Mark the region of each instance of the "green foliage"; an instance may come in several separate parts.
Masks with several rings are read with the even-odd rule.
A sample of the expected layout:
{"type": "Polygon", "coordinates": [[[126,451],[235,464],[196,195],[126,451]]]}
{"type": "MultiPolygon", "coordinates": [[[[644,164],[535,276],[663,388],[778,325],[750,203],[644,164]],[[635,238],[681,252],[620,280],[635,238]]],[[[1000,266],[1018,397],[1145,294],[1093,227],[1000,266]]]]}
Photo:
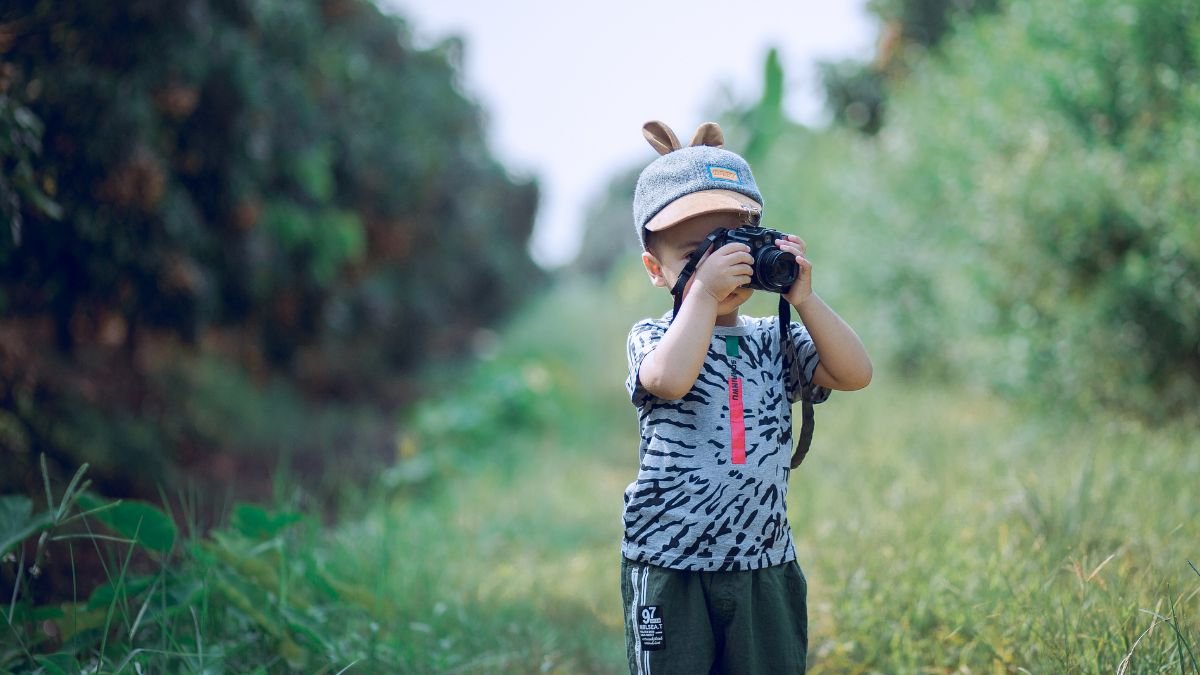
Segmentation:
{"type": "Polygon", "coordinates": [[[173,548],[177,535],[177,529],[173,521],[158,508],[146,502],[131,500],[109,502],[91,495],[83,494],[78,502],[81,507],[87,510],[96,512],[95,518],[113,532],[149,551],[162,555],[168,554],[173,548]]]}
{"type": "Polygon", "coordinates": [[[35,166],[42,151],[43,126],[36,116],[26,107],[15,102],[7,93],[7,69],[0,69],[0,157],[3,161],[0,172],[0,216],[9,223],[10,234],[13,243],[20,244],[24,220],[22,215],[24,203],[31,203],[31,208],[50,218],[61,218],[61,208],[37,184],[35,166]]]}
{"type": "Polygon", "coordinates": [[[54,521],[51,513],[43,513],[33,516],[33,505],[30,499],[21,495],[7,495],[0,499],[0,556],[6,554],[23,540],[49,526],[54,521]]]}
{"type": "Polygon", "coordinates": [[[951,31],[956,22],[974,15],[996,11],[1002,4],[1002,0],[871,0],[869,6],[872,12],[885,22],[896,22],[906,40],[925,47],[932,47],[940,43],[951,31]]]}
{"type": "MultiPolygon", "coordinates": [[[[313,212],[294,203],[276,202],[268,206],[263,215],[263,228],[276,238],[283,253],[307,263],[296,266],[306,271],[312,282],[324,286],[333,282],[342,266],[362,258],[365,247],[363,227],[355,213],[345,211],[313,212]]],[[[263,300],[268,299],[275,289],[266,288],[259,291],[263,300]]]]}
{"type": "Polygon", "coordinates": [[[605,278],[620,261],[637,257],[641,252],[633,226],[632,199],[638,177],[643,167],[639,165],[631,167],[610,179],[602,194],[588,205],[584,218],[583,236],[579,252],[567,269],[571,272],[577,272],[599,279],[605,278]]]}
{"type": "Polygon", "coordinates": [[[884,74],[872,64],[864,64],[850,59],[839,62],[825,62],[817,64],[825,95],[826,107],[832,112],[834,122],[870,136],[878,133],[883,124],[886,98],[886,82],[884,74]]]}
{"type": "MultiPolygon", "coordinates": [[[[79,672],[86,667],[101,672],[233,671],[339,669],[357,663],[370,670],[394,672],[401,667],[390,650],[377,648],[381,630],[370,614],[380,609],[365,586],[330,575],[324,554],[312,552],[319,539],[313,519],[291,511],[274,511],[247,504],[236,504],[229,529],[213,532],[209,538],[175,549],[175,529],[169,515],[148,504],[131,502],[104,504],[93,496],[77,500],[78,480],[46,515],[51,522],[43,528],[51,541],[86,541],[87,545],[113,554],[107,580],[86,592],[86,599],[40,605],[34,601],[46,567],[68,563],[43,558],[44,534],[38,541],[38,552],[32,564],[21,554],[13,595],[6,599],[3,621],[6,639],[0,642],[0,670],[40,667],[45,672],[79,672]],[[88,523],[87,533],[74,534],[65,527],[70,523],[88,523]],[[159,562],[156,568],[136,561],[148,553],[159,562]]],[[[0,513],[29,518],[25,497],[0,496],[0,513]]]]}
{"type": "Polygon", "coordinates": [[[1189,186],[1197,181],[1200,107],[1200,13],[1191,5],[1147,2],[1134,5],[1078,0],[1049,8],[1013,2],[1005,19],[977,24],[947,45],[945,63],[927,63],[895,99],[893,123],[882,138],[883,182],[873,217],[906,234],[890,287],[902,287],[906,276],[932,280],[932,291],[909,308],[925,318],[900,339],[930,345],[929,358],[947,356],[959,369],[986,373],[992,381],[1015,388],[1033,385],[1057,398],[1133,409],[1155,418],[1191,406],[1200,376],[1200,324],[1193,309],[1200,300],[1200,248],[1193,223],[1197,204],[1189,186]]]}
{"type": "MultiPolygon", "coordinates": [[[[7,328],[0,352],[0,405],[16,413],[3,424],[24,447],[45,450],[66,475],[85,458],[93,463],[98,482],[121,494],[165,478],[189,438],[191,380],[171,374],[209,366],[287,390],[295,412],[334,399],[391,408],[407,397],[401,379],[419,363],[456,354],[477,330],[502,317],[542,278],[526,249],[537,201],[536,183],[512,176],[491,155],[478,106],[462,94],[458,73],[462,45],[453,40],[427,49],[415,47],[408,24],[366,0],[140,2],[21,0],[0,9],[6,60],[0,73],[0,210],[11,233],[0,238],[0,302],[7,328]],[[143,467],[140,486],[110,479],[130,452],[143,467]]],[[[209,425],[201,452],[237,445],[240,439],[209,425]]],[[[0,477],[0,486],[25,477],[16,473],[0,477]]]]}
{"type": "Polygon", "coordinates": [[[771,48],[764,61],[763,74],[762,93],[758,102],[743,114],[740,125],[749,135],[741,154],[752,167],[766,157],[784,127],[783,101],[785,76],[779,58],[777,49],[771,48]]]}
{"type": "Polygon", "coordinates": [[[1002,0],[873,0],[867,5],[883,24],[874,60],[867,62],[848,60],[818,63],[818,68],[827,107],[836,123],[868,135],[875,135],[883,127],[889,90],[903,80],[911,67],[920,61],[928,51],[937,48],[953,31],[954,26],[979,16],[994,13],[1002,7],[1002,0]]]}
{"type": "Polygon", "coordinates": [[[818,133],[793,128],[779,143],[783,149],[756,171],[770,205],[767,218],[806,237],[817,263],[816,286],[860,331],[874,356],[907,375],[926,374],[988,386],[1018,398],[1032,395],[1058,408],[1073,407],[1097,414],[1134,414],[1159,421],[1192,405],[1200,378],[1200,334],[1193,309],[1200,298],[1200,262],[1193,185],[1198,177],[1197,11],[1186,4],[1129,5],[1099,0],[1078,0],[1049,8],[1013,2],[1006,13],[962,25],[934,58],[918,61],[889,101],[889,122],[874,139],[862,139],[836,128],[818,133]]]}
{"type": "MultiPolygon", "coordinates": [[[[456,475],[464,465],[495,467],[502,475],[510,471],[521,445],[502,441],[507,436],[550,427],[567,418],[572,407],[581,405],[579,397],[593,397],[594,393],[583,391],[572,381],[573,359],[592,359],[591,349],[604,349],[593,340],[580,340],[576,332],[555,330],[526,317],[507,328],[502,343],[495,334],[479,347],[479,359],[467,366],[430,368],[422,379],[439,385],[406,412],[401,436],[397,440],[397,464],[384,474],[384,482],[392,488],[422,484],[433,478],[456,475]]],[[[588,312],[591,299],[565,290],[547,293],[536,304],[541,320],[557,323],[575,321],[588,312]]],[[[563,284],[568,288],[577,288],[579,281],[563,284]]]]}
{"type": "Polygon", "coordinates": [[[809,477],[793,484],[794,508],[808,517],[797,543],[811,577],[827,579],[828,635],[817,640],[822,672],[842,672],[855,668],[888,672],[949,671],[965,666],[972,671],[1114,672],[1126,660],[1132,672],[1192,672],[1186,653],[1200,635],[1196,600],[1197,579],[1186,563],[1196,535],[1185,494],[1197,468],[1187,448],[1194,418],[1155,432],[1134,424],[1060,415],[1057,411],[1003,403],[989,394],[919,385],[913,380],[882,380],[886,387],[857,396],[851,413],[829,412],[822,436],[855,451],[821,454],[809,477]],[[1150,611],[1170,616],[1180,635],[1160,624],[1138,645],[1136,639],[1156,622],[1150,611]],[[873,470],[862,470],[867,457],[873,470]]]}
{"type": "Polygon", "coordinates": [[[242,535],[251,539],[266,540],[277,536],[293,524],[302,520],[304,515],[294,512],[282,512],[276,513],[259,506],[250,504],[239,504],[234,508],[231,521],[231,527],[242,535]]]}
{"type": "MultiPolygon", "coordinates": [[[[90,483],[81,481],[88,468],[85,464],[76,473],[56,506],[50,486],[50,480],[43,455],[41,465],[47,503],[46,511],[35,514],[32,500],[22,495],[0,495],[0,558],[7,557],[23,541],[33,536],[68,523],[73,519],[72,509],[90,483]]],[[[39,540],[33,564],[37,565],[42,557],[46,540],[43,535],[39,540]]]]}
{"type": "Polygon", "coordinates": [[[411,430],[430,442],[435,442],[445,450],[458,453],[469,453],[477,449],[488,447],[496,434],[548,422],[553,418],[557,407],[552,374],[541,359],[515,362],[490,362],[470,375],[470,386],[459,389],[454,397],[436,398],[418,404],[412,413],[411,430]]]}

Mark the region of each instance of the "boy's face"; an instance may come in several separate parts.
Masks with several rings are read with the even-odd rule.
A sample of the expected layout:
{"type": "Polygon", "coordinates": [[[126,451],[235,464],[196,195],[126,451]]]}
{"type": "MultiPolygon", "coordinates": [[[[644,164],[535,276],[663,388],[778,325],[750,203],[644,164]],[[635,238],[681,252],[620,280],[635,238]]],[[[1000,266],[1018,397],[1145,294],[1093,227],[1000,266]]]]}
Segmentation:
{"type": "MultiPolygon", "coordinates": [[[[732,229],[742,225],[741,214],[729,212],[707,214],[691,218],[666,229],[652,234],[648,250],[642,253],[643,264],[654,286],[673,288],[694,249],[716,228],[721,227],[732,229]]],[[[745,287],[736,289],[718,304],[718,316],[724,316],[734,311],[752,296],[753,290],[745,287]]],[[[694,274],[684,287],[685,298],[695,279],[694,274]]],[[[705,254],[700,263],[701,266],[709,254],[705,254]]]]}

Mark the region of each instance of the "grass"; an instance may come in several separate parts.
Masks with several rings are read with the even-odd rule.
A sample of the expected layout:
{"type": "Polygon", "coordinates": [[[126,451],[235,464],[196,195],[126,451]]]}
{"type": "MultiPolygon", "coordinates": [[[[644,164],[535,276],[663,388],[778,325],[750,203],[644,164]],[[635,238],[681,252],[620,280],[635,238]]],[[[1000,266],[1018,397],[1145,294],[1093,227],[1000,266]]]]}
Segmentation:
{"type": "MultiPolygon", "coordinates": [[[[401,425],[395,464],[358,495],[356,513],[330,529],[280,503],[272,511],[242,506],[226,529],[180,544],[170,565],[135,576],[117,554],[105,617],[88,639],[60,646],[69,657],[39,655],[35,623],[15,621],[8,635],[22,635],[27,651],[0,646],[0,667],[55,672],[51,658],[105,672],[301,672],[622,673],[624,656],[618,576],[621,492],[636,472],[636,424],[623,389],[625,332],[634,319],[660,310],[642,279],[620,274],[609,287],[569,283],[548,294],[504,330],[495,349],[473,364],[429,372],[427,381],[445,383],[401,425]]],[[[979,391],[904,380],[880,368],[872,387],[820,405],[813,451],[791,483],[789,501],[799,557],[809,580],[812,673],[1090,672],[1196,673],[1200,576],[1188,563],[1200,559],[1200,528],[1194,495],[1200,464],[1195,444],[1195,418],[1154,430],[1116,419],[1068,419],[979,391]]]]}
{"type": "Polygon", "coordinates": [[[1155,621],[1143,609],[1173,616],[1193,641],[1198,633],[1195,615],[1200,579],[1186,565],[1200,540],[1190,488],[1200,468],[1185,427],[1153,433],[1119,424],[1060,420],[998,401],[982,393],[917,390],[884,380],[854,399],[853,408],[829,414],[821,438],[827,446],[815,448],[812,462],[792,483],[792,506],[800,556],[814,580],[815,672],[949,672],[965,664],[975,671],[1112,672],[1130,652],[1129,672],[1194,672],[1195,660],[1177,653],[1177,637],[1163,626],[1134,649],[1133,640],[1155,621]]]}

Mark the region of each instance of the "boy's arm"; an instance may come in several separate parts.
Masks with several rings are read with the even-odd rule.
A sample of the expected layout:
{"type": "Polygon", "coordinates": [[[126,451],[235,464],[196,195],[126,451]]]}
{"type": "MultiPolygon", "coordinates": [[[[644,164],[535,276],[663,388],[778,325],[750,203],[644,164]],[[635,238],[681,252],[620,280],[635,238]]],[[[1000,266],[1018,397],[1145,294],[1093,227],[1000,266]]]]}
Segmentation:
{"type": "Polygon", "coordinates": [[[863,344],[853,329],[813,292],[800,304],[794,305],[810,335],[820,359],[813,373],[813,384],[831,389],[850,391],[864,388],[871,382],[873,367],[863,344]]]}
{"type": "Polygon", "coordinates": [[[638,375],[642,385],[648,392],[661,399],[672,400],[682,398],[692,387],[698,377],[708,350],[716,317],[717,302],[706,293],[686,295],[679,312],[655,349],[647,355],[642,362],[638,375]]]}
{"type": "Polygon", "coordinates": [[[752,258],[749,253],[749,247],[743,244],[729,244],[702,259],[684,292],[684,298],[679,311],[656,348],[643,359],[638,375],[643,388],[656,397],[667,400],[680,399],[690,391],[699,375],[708,351],[720,301],[742,285],[749,283],[752,258]]]}
{"type": "Polygon", "coordinates": [[[851,327],[813,292],[811,283],[812,265],[805,256],[805,243],[798,237],[790,235],[785,239],[776,240],[781,249],[795,254],[800,273],[786,297],[799,314],[812,339],[820,359],[813,373],[813,383],[826,388],[845,391],[862,389],[870,383],[873,372],[873,366],[862,342],[851,327]]]}

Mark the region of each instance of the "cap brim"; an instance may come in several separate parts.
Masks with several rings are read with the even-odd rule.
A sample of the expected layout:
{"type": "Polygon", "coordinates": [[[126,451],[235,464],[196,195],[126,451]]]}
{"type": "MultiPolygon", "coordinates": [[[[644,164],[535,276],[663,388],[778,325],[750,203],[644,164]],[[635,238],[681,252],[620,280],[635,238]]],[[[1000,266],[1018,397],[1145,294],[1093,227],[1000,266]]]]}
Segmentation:
{"type": "Polygon", "coordinates": [[[671,202],[646,223],[645,230],[652,232],[659,232],[690,218],[711,213],[727,212],[744,213],[748,211],[761,211],[761,206],[753,199],[743,194],[729,190],[714,189],[699,191],[685,195],[671,202]]]}

